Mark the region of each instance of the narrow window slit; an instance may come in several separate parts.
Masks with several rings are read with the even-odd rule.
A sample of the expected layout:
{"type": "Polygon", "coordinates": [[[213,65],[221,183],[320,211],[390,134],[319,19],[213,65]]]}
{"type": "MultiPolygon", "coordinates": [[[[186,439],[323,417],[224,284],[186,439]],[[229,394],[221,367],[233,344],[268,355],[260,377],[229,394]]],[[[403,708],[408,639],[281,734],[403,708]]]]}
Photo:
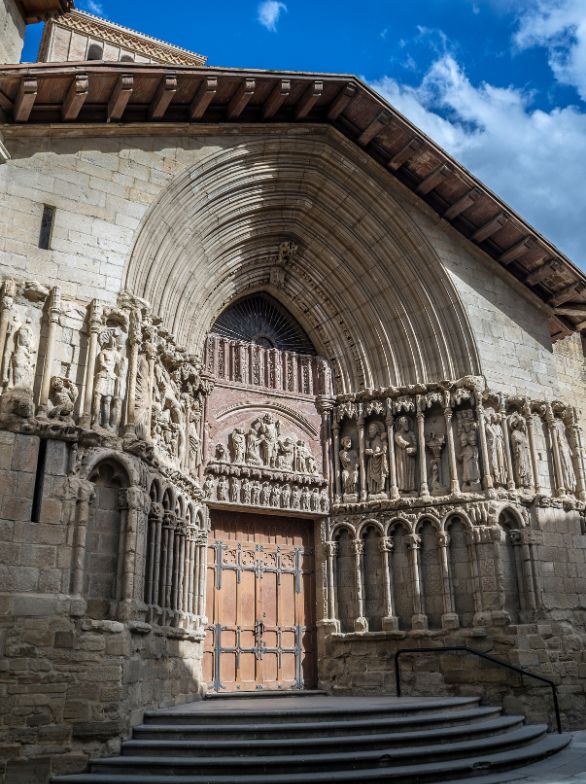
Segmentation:
{"type": "Polygon", "coordinates": [[[40,441],[37,462],[32,505],[31,518],[31,522],[39,522],[43,497],[43,490],[47,452],[47,439],[41,439],[40,441]]]}
{"type": "Polygon", "coordinates": [[[49,250],[55,215],[55,207],[47,205],[44,205],[43,213],[41,223],[38,247],[41,249],[49,250]]]}

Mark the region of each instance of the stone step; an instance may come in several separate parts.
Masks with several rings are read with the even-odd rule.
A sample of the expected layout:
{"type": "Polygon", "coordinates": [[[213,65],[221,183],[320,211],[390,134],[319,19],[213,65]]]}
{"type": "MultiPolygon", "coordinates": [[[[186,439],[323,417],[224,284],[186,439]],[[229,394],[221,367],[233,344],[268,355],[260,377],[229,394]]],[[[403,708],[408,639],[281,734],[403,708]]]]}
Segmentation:
{"type": "Polygon", "coordinates": [[[238,724],[234,726],[213,724],[207,725],[185,724],[144,724],[134,727],[134,739],[159,739],[194,740],[217,739],[219,735],[226,739],[238,739],[247,738],[254,739],[308,736],[317,737],[335,737],[351,733],[355,736],[396,729],[448,727],[463,723],[471,723],[498,717],[501,713],[501,708],[488,706],[464,710],[440,711],[435,713],[415,714],[409,716],[356,719],[349,717],[342,721],[323,722],[319,721],[238,724]]]}
{"type": "Polygon", "coordinates": [[[323,690],[298,690],[294,689],[286,690],[264,690],[260,689],[253,691],[219,692],[210,692],[206,694],[204,701],[209,701],[241,699],[247,699],[293,697],[304,697],[327,696],[327,692],[323,690]]]}
{"type": "Polygon", "coordinates": [[[175,739],[131,740],[122,744],[122,754],[132,756],[201,756],[220,755],[224,757],[250,755],[282,755],[285,746],[288,754],[298,750],[302,753],[335,753],[340,747],[357,749],[374,748],[384,749],[406,746],[421,746],[432,743],[449,743],[467,739],[485,737],[521,727],[524,722],[524,716],[502,716],[495,719],[452,727],[445,727],[408,732],[374,732],[369,734],[331,737],[303,737],[268,739],[255,739],[237,740],[231,739],[211,740],[175,739]]]}
{"type": "Polygon", "coordinates": [[[266,710],[262,708],[229,709],[223,712],[205,706],[202,702],[167,710],[145,711],[143,724],[158,724],[162,723],[188,725],[193,724],[214,725],[259,723],[270,715],[271,722],[306,722],[310,720],[327,722],[338,721],[357,716],[370,717],[406,716],[416,713],[436,713],[478,706],[480,697],[466,697],[427,699],[407,699],[403,700],[378,698],[371,701],[366,699],[358,705],[353,705],[350,713],[342,698],[331,697],[331,703],[320,707],[295,707],[266,710]]]}
{"type": "MultiPolygon", "coordinates": [[[[448,782],[481,774],[508,770],[536,762],[560,751],[568,745],[571,735],[543,735],[535,742],[502,751],[497,750],[492,753],[482,753],[466,758],[398,765],[394,767],[386,768],[376,764],[369,768],[361,769],[358,773],[352,769],[339,770],[313,771],[308,779],[308,771],[290,773],[274,767],[266,774],[240,772],[236,781],[240,784],[327,784],[361,784],[365,782],[393,782],[397,784],[421,784],[425,782],[448,782]]],[[[54,777],[52,784],[235,784],[234,775],[212,774],[174,775],[164,771],[156,772],[151,768],[148,773],[136,773],[126,769],[120,773],[95,772],[54,777]]]]}
{"type": "Polygon", "coordinates": [[[393,747],[370,750],[358,749],[351,747],[331,753],[308,754],[304,753],[257,756],[230,757],[219,755],[215,757],[163,756],[123,756],[96,760],[90,763],[90,771],[149,775],[156,771],[164,772],[166,776],[177,775],[226,775],[261,774],[266,775],[275,770],[302,771],[314,773],[322,771],[360,770],[374,767],[391,767],[405,765],[416,756],[419,764],[473,757],[502,752],[531,743],[543,737],[547,730],[546,725],[525,726],[496,735],[448,743],[438,743],[422,746],[397,748],[393,747]]]}

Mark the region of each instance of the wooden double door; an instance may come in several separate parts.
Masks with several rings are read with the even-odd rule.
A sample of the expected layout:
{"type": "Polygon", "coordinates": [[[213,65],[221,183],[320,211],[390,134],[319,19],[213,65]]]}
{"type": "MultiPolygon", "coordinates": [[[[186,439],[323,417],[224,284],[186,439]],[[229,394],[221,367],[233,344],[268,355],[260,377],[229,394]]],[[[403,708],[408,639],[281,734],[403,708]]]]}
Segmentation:
{"type": "Polygon", "coordinates": [[[313,689],[316,683],[315,594],[313,521],[212,510],[211,515],[212,528],[209,540],[206,613],[208,621],[204,659],[204,675],[211,691],[252,691],[262,689],[313,689]]]}

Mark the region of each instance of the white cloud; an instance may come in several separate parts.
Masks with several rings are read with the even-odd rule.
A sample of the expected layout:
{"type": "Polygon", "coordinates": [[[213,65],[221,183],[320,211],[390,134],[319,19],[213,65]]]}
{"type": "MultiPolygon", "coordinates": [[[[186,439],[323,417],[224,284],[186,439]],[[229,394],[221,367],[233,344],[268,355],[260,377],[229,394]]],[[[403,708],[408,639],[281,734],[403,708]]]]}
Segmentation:
{"type": "Polygon", "coordinates": [[[97,16],[104,16],[104,8],[102,3],[95,0],[85,0],[80,4],[81,8],[97,16]]]}
{"type": "Polygon", "coordinates": [[[264,0],[258,7],[258,21],[268,30],[275,33],[277,30],[277,24],[282,13],[287,11],[287,5],[279,0],[264,0]]]}
{"type": "Polygon", "coordinates": [[[436,60],[417,87],[404,86],[387,76],[372,86],[420,128],[470,170],[577,263],[586,266],[586,250],[584,242],[584,182],[586,178],[586,114],[575,107],[556,108],[549,112],[533,108],[531,94],[513,87],[501,88],[485,83],[473,85],[453,55],[445,54],[436,60]]]}
{"type": "Polygon", "coordinates": [[[549,63],[557,80],[561,83],[573,86],[577,89],[582,100],[586,101],[586,2],[582,0],[535,0],[535,4],[520,15],[519,28],[515,36],[515,42],[519,48],[523,49],[535,46],[544,46],[548,49],[549,63]]]}

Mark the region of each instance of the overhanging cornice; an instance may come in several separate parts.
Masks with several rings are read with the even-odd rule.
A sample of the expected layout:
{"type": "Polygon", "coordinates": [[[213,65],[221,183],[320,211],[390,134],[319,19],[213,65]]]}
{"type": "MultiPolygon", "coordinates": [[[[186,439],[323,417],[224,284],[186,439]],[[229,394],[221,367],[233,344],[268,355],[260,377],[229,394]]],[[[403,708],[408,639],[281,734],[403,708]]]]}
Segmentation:
{"type": "Polygon", "coordinates": [[[510,274],[525,285],[547,306],[553,339],[586,329],[586,277],[572,262],[476,178],[374,92],[354,76],[122,63],[54,63],[1,67],[0,72],[0,107],[5,117],[4,131],[9,134],[10,125],[85,124],[114,128],[130,123],[233,123],[237,124],[282,123],[321,123],[331,125],[357,145],[467,239],[498,262],[510,274]]]}
{"type": "Polygon", "coordinates": [[[70,11],[73,7],[73,0],[17,0],[17,3],[27,24],[45,21],[70,11]]]}

